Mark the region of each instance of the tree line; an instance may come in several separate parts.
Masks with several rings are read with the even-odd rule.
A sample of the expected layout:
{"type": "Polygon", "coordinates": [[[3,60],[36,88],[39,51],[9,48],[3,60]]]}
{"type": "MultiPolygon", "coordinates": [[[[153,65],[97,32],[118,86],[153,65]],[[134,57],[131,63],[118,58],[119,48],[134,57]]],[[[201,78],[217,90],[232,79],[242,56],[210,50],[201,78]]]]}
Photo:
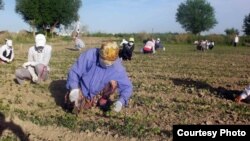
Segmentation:
{"type": "MultiPolygon", "coordinates": [[[[16,4],[15,11],[16,13],[21,15],[23,20],[31,26],[34,30],[52,32],[56,28],[60,28],[60,25],[69,26],[73,22],[79,20],[79,16],[78,11],[82,5],[82,0],[16,0],[16,4]]],[[[197,35],[204,31],[208,31],[212,28],[219,22],[215,19],[215,15],[214,8],[205,0],[187,0],[180,4],[177,10],[176,17],[176,21],[181,24],[182,28],[187,32],[197,35]]],[[[250,14],[246,15],[243,21],[242,31],[247,35],[250,35],[250,14]]],[[[225,29],[226,34],[239,34],[238,30],[233,28],[225,29]]],[[[4,10],[4,4],[3,0],[0,0],[0,10],[4,10]]]]}

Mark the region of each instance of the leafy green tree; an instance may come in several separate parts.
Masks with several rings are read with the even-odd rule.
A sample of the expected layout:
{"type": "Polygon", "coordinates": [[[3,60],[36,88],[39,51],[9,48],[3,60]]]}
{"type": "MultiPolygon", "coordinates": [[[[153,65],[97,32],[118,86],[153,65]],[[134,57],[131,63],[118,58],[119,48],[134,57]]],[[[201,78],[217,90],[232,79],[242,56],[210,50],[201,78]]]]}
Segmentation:
{"type": "Polygon", "coordinates": [[[79,17],[78,12],[78,11],[82,4],[82,0],[16,0],[16,13],[20,14],[25,22],[31,25],[34,29],[46,31],[53,32],[54,28],[58,28],[61,24],[66,26],[71,24],[72,22],[77,21],[79,17]]]}
{"type": "Polygon", "coordinates": [[[223,31],[227,34],[225,35],[236,35],[237,34],[238,35],[239,34],[239,30],[234,28],[230,28],[232,29],[226,29],[223,31]]]}
{"type": "Polygon", "coordinates": [[[250,35],[250,12],[249,15],[245,16],[243,23],[243,31],[246,35],[250,35]]]}
{"type": "Polygon", "coordinates": [[[4,4],[2,0],[0,0],[0,9],[1,11],[4,7],[4,4]]]}
{"type": "Polygon", "coordinates": [[[194,34],[200,34],[200,32],[205,31],[207,31],[212,28],[217,24],[217,20],[215,19],[214,10],[212,6],[205,0],[188,0],[184,3],[181,3],[178,8],[177,10],[176,17],[176,21],[179,22],[186,31],[191,32],[194,34]]]}

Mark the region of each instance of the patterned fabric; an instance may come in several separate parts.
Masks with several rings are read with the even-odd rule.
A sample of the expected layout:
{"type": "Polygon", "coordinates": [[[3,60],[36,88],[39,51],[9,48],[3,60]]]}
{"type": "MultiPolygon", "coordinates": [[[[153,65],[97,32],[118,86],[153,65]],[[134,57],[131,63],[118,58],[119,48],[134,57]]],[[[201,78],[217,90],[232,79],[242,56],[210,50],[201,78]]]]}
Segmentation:
{"type": "Polygon", "coordinates": [[[111,80],[110,83],[107,84],[99,94],[95,96],[91,99],[87,99],[87,98],[83,96],[82,91],[78,91],[80,92],[80,96],[78,97],[77,102],[75,101],[71,102],[69,98],[69,91],[65,96],[65,108],[71,112],[76,114],[80,113],[83,109],[89,109],[93,107],[97,106],[104,110],[107,110],[112,103],[110,99],[110,96],[116,91],[117,87],[117,82],[111,80]]]}
{"type": "Polygon", "coordinates": [[[119,52],[119,48],[116,42],[105,42],[107,43],[103,43],[100,50],[100,55],[102,59],[110,61],[115,61],[117,59],[119,52]]]}

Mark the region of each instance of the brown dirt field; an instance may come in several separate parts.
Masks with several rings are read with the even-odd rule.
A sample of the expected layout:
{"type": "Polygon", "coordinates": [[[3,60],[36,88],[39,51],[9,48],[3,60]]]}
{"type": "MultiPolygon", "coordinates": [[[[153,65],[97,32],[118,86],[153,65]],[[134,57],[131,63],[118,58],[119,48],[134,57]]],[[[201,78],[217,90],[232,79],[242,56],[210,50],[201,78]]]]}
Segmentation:
{"type": "Polygon", "coordinates": [[[15,59],[13,63],[9,64],[0,64],[0,140],[21,140],[19,139],[34,141],[89,141],[111,141],[115,140],[124,141],[149,140],[172,140],[172,126],[176,124],[214,124],[218,125],[223,124],[250,124],[250,112],[248,103],[237,104],[232,100],[236,95],[240,94],[246,85],[250,84],[250,48],[232,48],[223,46],[217,47],[214,50],[203,53],[195,50],[191,45],[166,45],[166,52],[160,51],[153,55],[143,55],[139,51],[142,44],[138,41],[132,61],[124,61],[124,64],[133,83],[134,91],[128,107],[124,108],[120,114],[107,116],[103,116],[101,111],[96,108],[90,109],[77,117],[63,110],[63,100],[65,92],[65,82],[68,70],[80,53],[91,47],[99,47],[102,40],[109,40],[106,38],[82,37],[88,47],[80,51],[73,51],[73,42],[59,39],[50,40],[48,44],[52,45],[53,49],[52,57],[50,63],[51,71],[49,80],[39,85],[28,82],[22,86],[18,85],[14,82],[14,76],[15,70],[23,64],[27,59],[27,50],[32,44],[21,43],[16,45],[14,41],[15,55],[15,59]]]}

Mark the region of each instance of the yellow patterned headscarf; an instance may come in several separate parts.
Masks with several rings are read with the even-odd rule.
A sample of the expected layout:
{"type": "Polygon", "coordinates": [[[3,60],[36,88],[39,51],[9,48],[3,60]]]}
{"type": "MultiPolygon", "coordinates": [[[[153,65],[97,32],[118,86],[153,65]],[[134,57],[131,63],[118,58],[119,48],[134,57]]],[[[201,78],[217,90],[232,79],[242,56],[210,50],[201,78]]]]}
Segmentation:
{"type": "Polygon", "coordinates": [[[100,57],[104,60],[111,61],[115,61],[117,59],[119,52],[119,48],[117,43],[116,42],[108,41],[106,42],[105,42],[101,45],[100,52],[100,57]]]}

